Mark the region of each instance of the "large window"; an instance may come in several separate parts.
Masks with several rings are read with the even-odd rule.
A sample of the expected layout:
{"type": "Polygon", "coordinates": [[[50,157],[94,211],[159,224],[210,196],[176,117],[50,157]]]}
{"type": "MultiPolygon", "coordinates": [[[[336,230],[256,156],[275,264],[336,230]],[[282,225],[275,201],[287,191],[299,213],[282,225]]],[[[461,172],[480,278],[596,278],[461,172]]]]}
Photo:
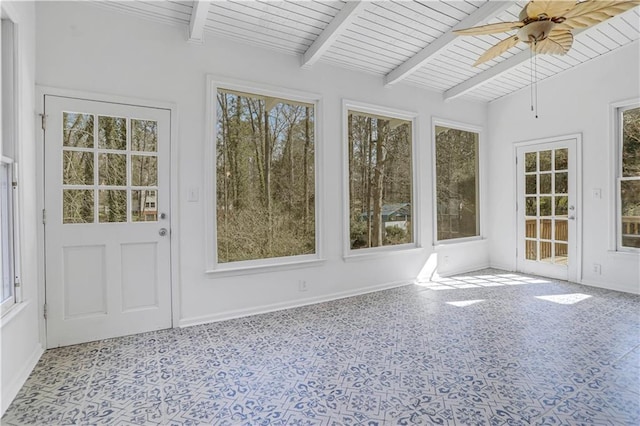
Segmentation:
{"type": "Polygon", "coordinates": [[[413,219],[412,120],[347,109],[348,127],[349,217],[350,250],[405,244],[414,242],[413,219]]]}
{"type": "Polygon", "coordinates": [[[640,105],[620,109],[620,159],[618,171],[619,193],[619,246],[624,249],[640,249],[640,105]]]}
{"type": "Polygon", "coordinates": [[[16,122],[15,83],[15,62],[14,25],[12,21],[2,18],[0,26],[1,36],[1,74],[2,78],[1,93],[1,123],[0,166],[0,275],[2,279],[0,293],[0,311],[3,313],[16,302],[16,296],[15,285],[18,281],[18,272],[16,267],[15,212],[15,188],[14,183],[17,179],[14,174],[16,122]]]}
{"type": "Polygon", "coordinates": [[[315,104],[218,88],[217,93],[215,169],[216,195],[216,251],[218,264],[233,262],[316,254],[315,218],[315,104]]]}
{"type": "Polygon", "coordinates": [[[478,161],[478,152],[479,136],[477,132],[439,125],[435,125],[436,196],[437,222],[437,240],[441,241],[462,238],[474,237],[479,235],[478,161]]]}

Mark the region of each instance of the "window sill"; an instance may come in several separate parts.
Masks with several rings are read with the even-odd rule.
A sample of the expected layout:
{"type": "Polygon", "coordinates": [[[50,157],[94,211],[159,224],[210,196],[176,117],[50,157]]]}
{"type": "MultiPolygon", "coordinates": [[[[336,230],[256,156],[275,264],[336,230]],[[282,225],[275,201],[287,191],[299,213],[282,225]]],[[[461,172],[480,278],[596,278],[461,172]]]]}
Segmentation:
{"type": "Polygon", "coordinates": [[[362,249],[365,250],[371,250],[362,253],[358,253],[350,250],[349,254],[343,256],[343,260],[346,262],[353,262],[362,261],[390,256],[391,255],[403,255],[416,253],[424,251],[422,246],[412,245],[407,245],[386,247],[371,249],[362,249]]]}
{"type": "Polygon", "coordinates": [[[25,301],[16,303],[7,310],[0,318],[0,329],[3,328],[12,321],[12,320],[20,315],[20,313],[26,309],[30,302],[29,300],[25,301]]]}
{"type": "Polygon", "coordinates": [[[619,250],[607,250],[607,254],[615,256],[634,258],[640,257],[640,249],[635,249],[621,250],[617,249],[619,250]]]}
{"type": "Polygon", "coordinates": [[[319,266],[325,263],[325,259],[314,258],[316,259],[312,259],[293,261],[287,261],[271,264],[264,264],[241,266],[231,266],[221,267],[217,269],[210,269],[205,271],[206,275],[212,278],[217,277],[239,276],[244,275],[281,271],[319,266]]]}
{"type": "Polygon", "coordinates": [[[472,237],[456,239],[444,240],[435,242],[433,246],[434,250],[444,247],[454,245],[471,245],[481,243],[489,240],[481,236],[476,237],[472,237]]]}

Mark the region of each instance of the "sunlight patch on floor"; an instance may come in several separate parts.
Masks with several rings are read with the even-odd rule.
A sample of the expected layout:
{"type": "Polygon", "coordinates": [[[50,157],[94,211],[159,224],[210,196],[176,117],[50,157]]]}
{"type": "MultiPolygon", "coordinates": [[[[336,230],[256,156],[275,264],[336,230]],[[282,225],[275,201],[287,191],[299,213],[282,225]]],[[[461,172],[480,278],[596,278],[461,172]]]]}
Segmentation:
{"type": "Polygon", "coordinates": [[[584,294],[578,293],[572,294],[560,294],[556,295],[536,296],[537,299],[539,299],[556,303],[566,305],[571,305],[582,301],[592,297],[592,296],[584,294]]]}

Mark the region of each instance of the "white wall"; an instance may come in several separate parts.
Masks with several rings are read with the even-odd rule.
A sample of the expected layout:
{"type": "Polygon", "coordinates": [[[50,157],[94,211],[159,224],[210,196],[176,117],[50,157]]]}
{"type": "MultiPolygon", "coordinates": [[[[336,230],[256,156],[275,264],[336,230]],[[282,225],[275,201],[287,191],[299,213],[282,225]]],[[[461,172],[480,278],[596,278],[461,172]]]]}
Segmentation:
{"type": "MultiPolygon", "coordinates": [[[[136,18],[82,2],[64,3],[39,2],[37,6],[37,83],[41,85],[115,95],[172,102],[177,103],[179,158],[179,233],[174,240],[180,251],[180,324],[191,324],[373,289],[384,285],[415,279],[432,250],[431,115],[483,127],[486,123],[486,107],[481,104],[459,101],[443,104],[441,95],[402,85],[385,90],[380,77],[345,70],[319,63],[309,70],[300,69],[298,58],[208,35],[203,46],[186,43],[186,28],[166,25],[136,18]],[[209,277],[205,275],[204,205],[202,195],[199,202],[186,202],[188,187],[195,186],[204,191],[205,79],[209,73],[219,76],[320,94],[323,102],[323,140],[316,141],[324,153],[324,169],[318,171],[325,191],[318,198],[324,218],[323,236],[326,262],[319,266],[231,277],[209,277]],[[362,260],[345,262],[342,258],[342,123],[342,98],[402,110],[419,112],[419,150],[418,165],[420,198],[417,202],[421,219],[419,232],[424,249],[362,260]],[[298,280],[306,280],[309,290],[304,293],[298,292],[298,280]]],[[[488,265],[488,246],[485,241],[457,251],[451,248],[461,270],[488,265]],[[465,265],[465,250],[474,253],[473,265],[465,265]]]]}
{"type": "Polygon", "coordinates": [[[36,162],[34,128],[35,34],[35,8],[32,3],[22,2],[2,2],[2,8],[16,25],[19,49],[18,58],[19,109],[18,114],[18,148],[17,152],[19,167],[18,181],[19,185],[18,202],[20,214],[19,230],[21,235],[21,260],[22,302],[15,305],[0,320],[1,407],[0,416],[4,413],[11,401],[17,393],[42,353],[39,337],[38,321],[41,304],[38,299],[38,265],[36,177],[36,162]]]}
{"type": "Polygon", "coordinates": [[[613,146],[615,142],[611,137],[610,104],[640,96],[640,56],[639,41],[591,61],[577,69],[543,81],[539,85],[539,118],[535,119],[530,110],[530,98],[528,88],[489,104],[490,154],[489,181],[490,189],[490,248],[492,265],[515,270],[516,228],[514,210],[516,192],[514,178],[514,143],[578,133],[582,133],[582,206],[577,213],[582,217],[582,272],[582,283],[632,292],[640,293],[640,255],[620,253],[610,250],[611,224],[615,219],[612,203],[615,193],[613,146]],[[592,190],[598,188],[603,192],[600,200],[592,198],[592,190]],[[594,273],[592,267],[594,263],[601,265],[601,274],[594,273]]]}

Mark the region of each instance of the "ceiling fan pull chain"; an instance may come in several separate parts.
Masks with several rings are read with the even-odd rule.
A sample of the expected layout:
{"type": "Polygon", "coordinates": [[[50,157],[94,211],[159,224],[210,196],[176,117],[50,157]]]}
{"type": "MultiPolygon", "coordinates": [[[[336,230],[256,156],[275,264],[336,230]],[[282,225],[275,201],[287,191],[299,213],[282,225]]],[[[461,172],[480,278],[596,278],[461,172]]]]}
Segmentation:
{"type": "Polygon", "coordinates": [[[534,90],[533,83],[534,85],[533,68],[533,49],[530,49],[530,94],[531,112],[534,112],[534,90]]]}
{"type": "Polygon", "coordinates": [[[537,63],[537,56],[534,52],[534,69],[535,89],[535,117],[537,120],[538,116],[538,84],[537,63]]]}

